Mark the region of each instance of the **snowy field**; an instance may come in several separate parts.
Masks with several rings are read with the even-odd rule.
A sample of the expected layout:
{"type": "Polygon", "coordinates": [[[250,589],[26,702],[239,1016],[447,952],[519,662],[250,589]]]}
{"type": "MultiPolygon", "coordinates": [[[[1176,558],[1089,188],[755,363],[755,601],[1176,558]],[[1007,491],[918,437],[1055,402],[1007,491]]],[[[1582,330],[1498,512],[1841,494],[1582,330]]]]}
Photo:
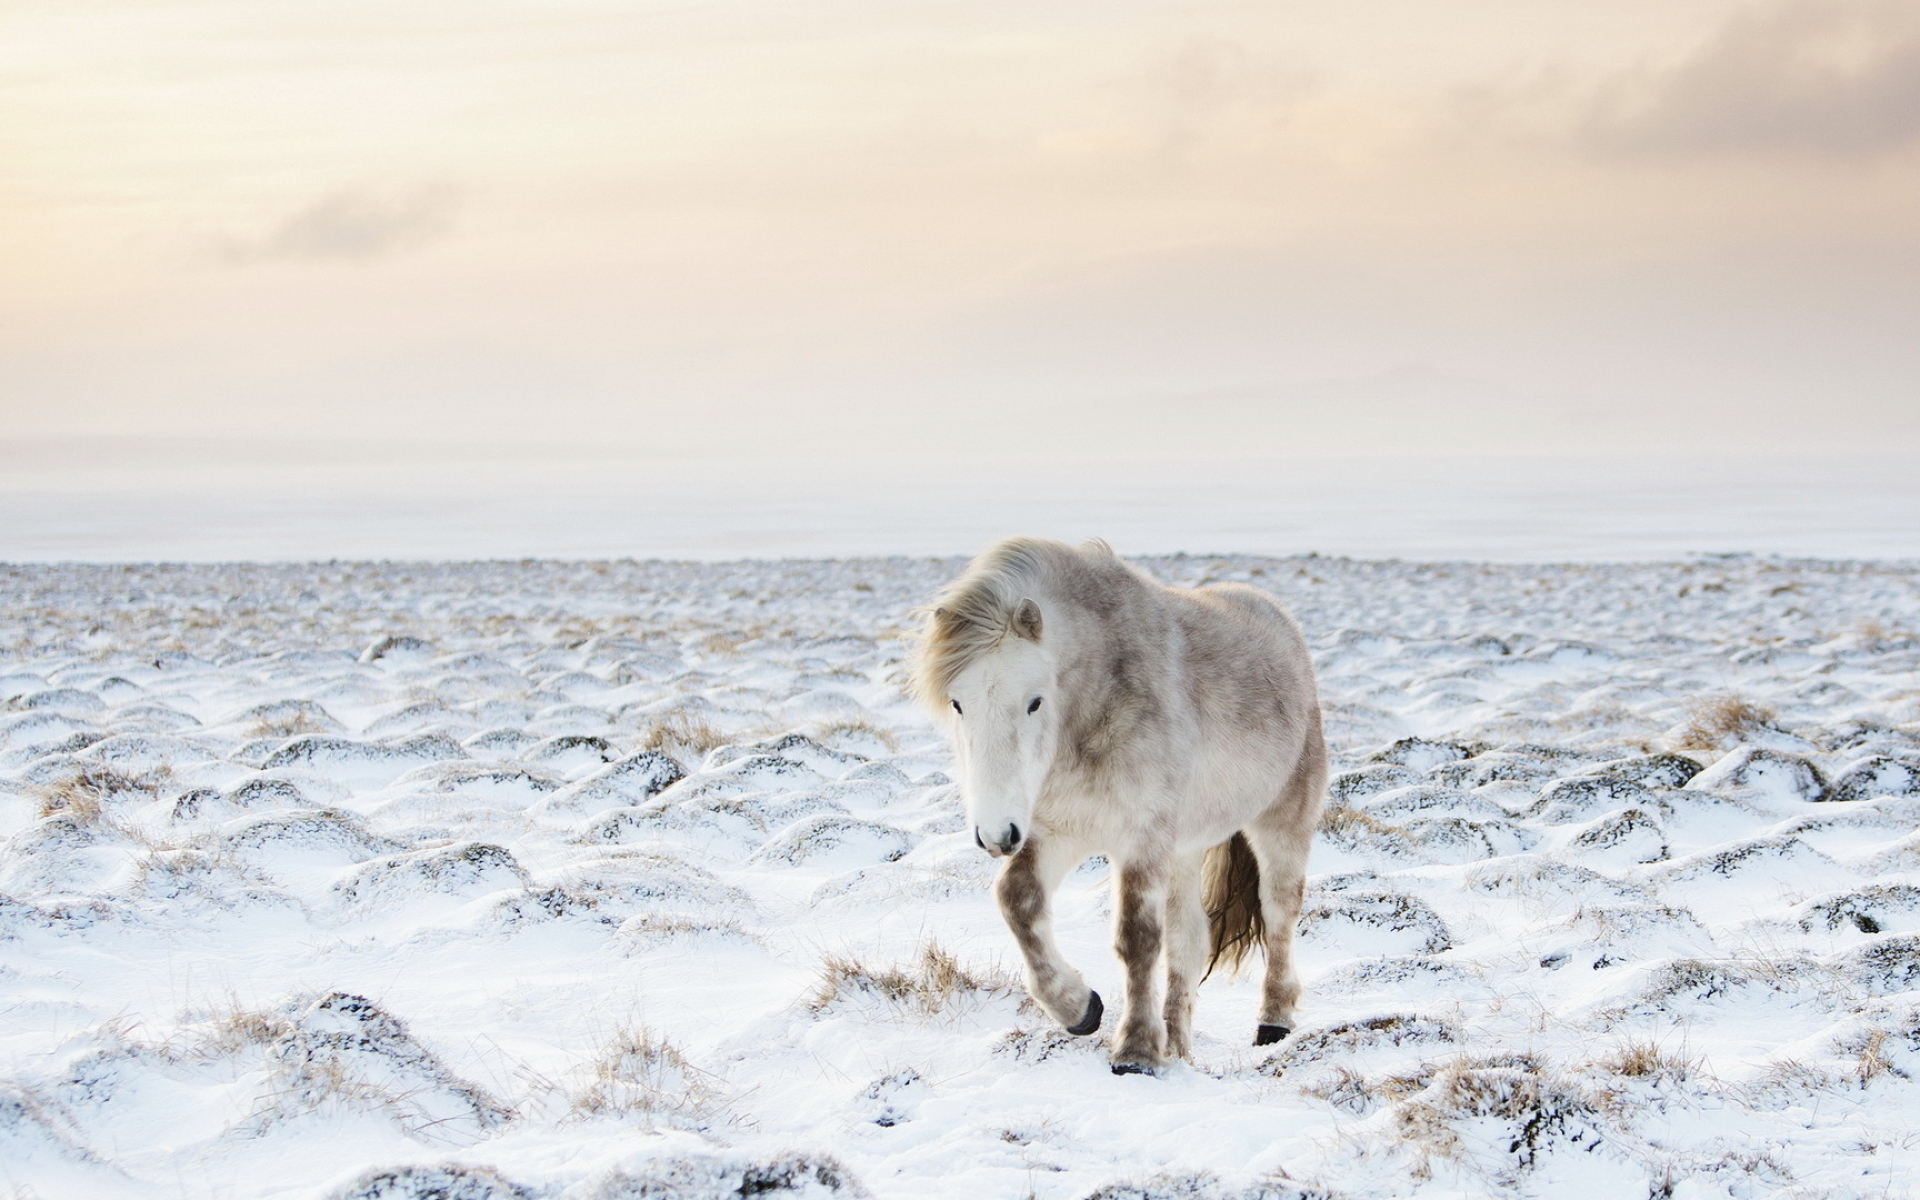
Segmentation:
{"type": "MultiPolygon", "coordinates": [[[[942,742],[900,693],[910,609],[961,568],[959,560],[0,568],[0,1184],[9,1196],[489,1200],[841,1196],[1138,1200],[1520,1195],[1587,1197],[1911,1196],[1920,1149],[1920,565],[1733,557],[1654,565],[1425,565],[1318,558],[1147,559],[1168,582],[1246,579],[1289,602],[1313,638],[1338,772],[1302,918],[1303,1026],[1278,1047],[1253,1049],[1254,979],[1212,979],[1200,994],[1197,1061],[1159,1078],[1111,1076],[1098,1038],[1069,1039],[1022,1001],[1011,943],[985,891],[991,866],[963,831],[942,742]]],[[[1063,943],[1097,989],[1117,997],[1103,869],[1092,863],[1064,891],[1063,943]]]]}

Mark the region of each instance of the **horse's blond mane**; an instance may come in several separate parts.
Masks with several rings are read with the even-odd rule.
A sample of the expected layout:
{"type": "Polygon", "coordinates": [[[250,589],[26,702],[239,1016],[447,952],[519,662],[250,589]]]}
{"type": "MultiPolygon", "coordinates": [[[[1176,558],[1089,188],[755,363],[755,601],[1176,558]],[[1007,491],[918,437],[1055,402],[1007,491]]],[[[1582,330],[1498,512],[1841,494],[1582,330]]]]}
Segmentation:
{"type": "Polygon", "coordinates": [[[981,655],[988,652],[1012,631],[1021,602],[1047,590],[1048,575],[1085,554],[1113,555],[1105,542],[1088,542],[1079,553],[1062,544],[1034,538],[1012,538],[999,543],[973,560],[965,574],[942,592],[926,612],[926,623],[911,674],[911,691],[921,703],[936,711],[946,708],[948,691],[954,679],[981,655]]]}

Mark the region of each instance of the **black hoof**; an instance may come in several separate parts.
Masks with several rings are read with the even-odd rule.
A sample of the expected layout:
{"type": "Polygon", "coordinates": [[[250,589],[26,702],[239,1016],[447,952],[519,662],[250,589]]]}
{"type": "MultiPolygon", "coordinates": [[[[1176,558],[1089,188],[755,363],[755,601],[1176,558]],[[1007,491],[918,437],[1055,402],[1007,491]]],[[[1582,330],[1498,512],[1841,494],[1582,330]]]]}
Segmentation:
{"type": "Polygon", "coordinates": [[[1100,1028],[1104,1010],[1103,1003],[1097,992],[1090,992],[1090,998],[1086,1012],[1080,1022],[1072,1026],[1067,1027],[1066,1032],[1076,1036],[1084,1036],[1092,1034],[1100,1028]]]}
{"type": "Polygon", "coordinates": [[[1291,1031],[1289,1027],[1270,1024],[1258,1024],[1253,1045],[1258,1046],[1263,1046],[1276,1043],[1284,1039],[1291,1031]]]}
{"type": "Polygon", "coordinates": [[[1145,1064],[1125,1062],[1110,1064],[1111,1073],[1117,1076],[1134,1075],[1153,1075],[1157,1074],[1154,1068],[1145,1064]]]}

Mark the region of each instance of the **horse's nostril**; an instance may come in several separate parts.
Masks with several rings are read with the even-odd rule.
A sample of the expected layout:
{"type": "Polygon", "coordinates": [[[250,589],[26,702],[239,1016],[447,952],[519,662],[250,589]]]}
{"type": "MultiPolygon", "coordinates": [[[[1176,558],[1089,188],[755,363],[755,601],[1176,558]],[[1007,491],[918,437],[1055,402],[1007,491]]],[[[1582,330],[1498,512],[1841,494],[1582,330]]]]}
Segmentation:
{"type": "Polygon", "coordinates": [[[1011,824],[1008,838],[1005,844],[1005,849],[1009,854],[1013,853],[1020,844],[1022,839],[1022,833],[1017,824],[1011,824]]]}
{"type": "Polygon", "coordinates": [[[979,831],[978,826],[974,830],[974,836],[977,846],[984,851],[987,847],[979,831]]]}

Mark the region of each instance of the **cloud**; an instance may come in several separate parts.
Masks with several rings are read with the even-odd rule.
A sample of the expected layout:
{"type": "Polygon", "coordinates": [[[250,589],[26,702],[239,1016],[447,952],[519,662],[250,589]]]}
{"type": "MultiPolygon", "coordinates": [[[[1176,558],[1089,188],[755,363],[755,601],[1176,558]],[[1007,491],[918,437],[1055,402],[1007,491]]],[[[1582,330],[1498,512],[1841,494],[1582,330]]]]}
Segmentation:
{"type": "Polygon", "coordinates": [[[1121,118],[1128,132],[1114,143],[1146,152],[1159,168],[1180,171],[1210,157],[1241,165],[1274,151],[1287,129],[1323,86],[1319,74],[1294,59],[1265,51],[1256,43],[1224,37],[1195,35],[1147,51],[1124,81],[1132,105],[1121,118]]]}
{"type": "Polygon", "coordinates": [[[373,260],[412,250],[443,234],[450,226],[458,198],[451,187],[435,184],[386,195],[349,191],[334,192],[290,214],[266,234],[252,239],[227,239],[220,244],[219,255],[227,261],[244,263],[279,260],[373,260]]]}
{"type": "Polygon", "coordinates": [[[1668,68],[1642,68],[1616,78],[1602,89],[1583,130],[1589,145],[1609,152],[1654,155],[1781,153],[1838,157],[1869,157],[1920,142],[1920,7],[1911,0],[1794,0],[1738,16],[1692,56],[1668,68]]]}

